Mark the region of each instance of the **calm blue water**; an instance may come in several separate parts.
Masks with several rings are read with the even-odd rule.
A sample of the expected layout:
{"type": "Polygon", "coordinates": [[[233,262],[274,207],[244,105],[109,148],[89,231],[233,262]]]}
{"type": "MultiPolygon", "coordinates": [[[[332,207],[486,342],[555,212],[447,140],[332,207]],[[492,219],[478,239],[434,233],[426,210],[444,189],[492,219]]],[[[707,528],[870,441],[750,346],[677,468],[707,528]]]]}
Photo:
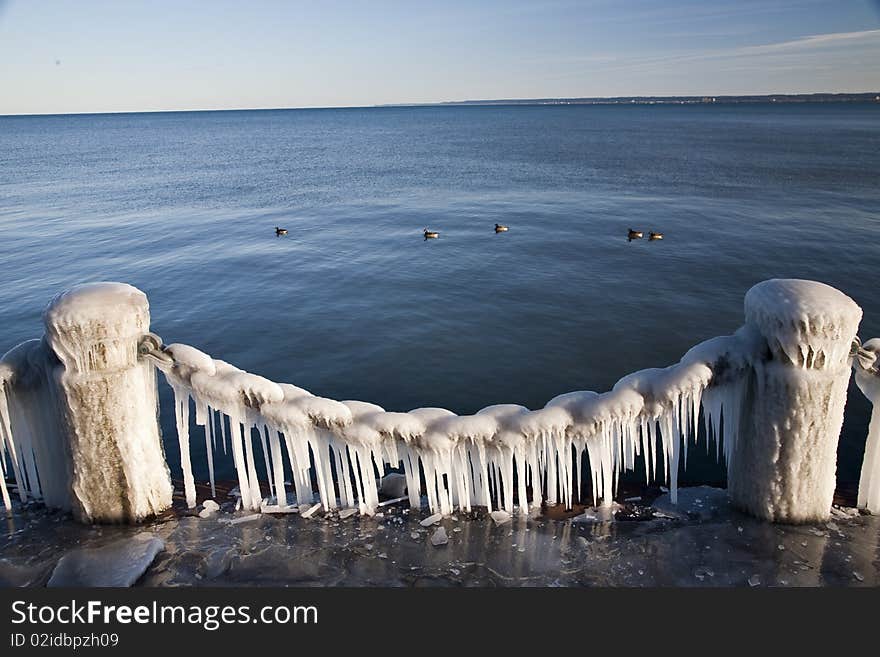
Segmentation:
{"type": "MultiPolygon", "coordinates": [[[[801,277],[822,280],[847,292],[865,308],[862,337],[880,336],[880,104],[854,105],[439,107],[107,115],[0,118],[0,351],[41,333],[40,311],[56,292],[75,283],[115,279],[136,285],[150,296],[154,330],[168,342],[188,342],[250,371],[339,399],[364,399],[397,411],[433,404],[468,413],[493,402],[516,402],[538,408],[558,393],[576,389],[604,390],[633,369],[671,364],[699,340],[733,331],[742,323],[742,296],[752,284],[770,277],[801,277]],[[663,242],[626,241],[629,226],[666,233],[663,242]],[[441,231],[440,240],[422,241],[423,227],[441,231]],[[494,222],[510,224],[510,233],[495,235],[494,222]],[[275,238],[276,224],[290,229],[288,238],[275,238]]],[[[857,481],[869,408],[857,391],[850,398],[838,472],[842,483],[857,481]]]]}

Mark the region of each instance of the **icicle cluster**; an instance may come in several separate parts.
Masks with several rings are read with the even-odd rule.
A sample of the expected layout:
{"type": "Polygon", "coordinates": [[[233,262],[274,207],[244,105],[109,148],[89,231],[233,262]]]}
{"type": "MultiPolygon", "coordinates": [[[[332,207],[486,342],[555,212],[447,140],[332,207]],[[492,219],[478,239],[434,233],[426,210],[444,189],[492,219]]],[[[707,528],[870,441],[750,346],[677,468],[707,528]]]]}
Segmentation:
{"type": "Polygon", "coordinates": [[[858,507],[863,508],[874,514],[880,513],[880,358],[880,339],[867,340],[860,351],[855,363],[855,379],[859,388],[871,402],[873,407],[860,478],[857,502],[858,507]]]}
{"type": "Polygon", "coordinates": [[[772,279],[753,286],[746,295],[744,305],[747,324],[758,327],[765,338],[775,359],[805,369],[822,370],[848,364],[852,337],[855,336],[862,314],[861,308],[836,288],[814,281],[795,279],[772,279]]]}
{"type": "MultiPolygon", "coordinates": [[[[0,461],[4,477],[12,472],[20,501],[42,500],[49,506],[70,509],[68,460],[65,452],[54,393],[47,381],[50,351],[44,341],[34,339],[23,343],[10,350],[0,360],[0,461]]],[[[6,510],[11,509],[8,489],[4,480],[0,485],[0,491],[6,510]]]]}
{"type": "Polygon", "coordinates": [[[643,456],[646,480],[669,480],[672,497],[676,496],[678,470],[690,443],[696,441],[701,407],[707,436],[715,439],[719,458],[732,456],[742,394],[744,369],[748,359],[740,334],[708,341],[690,350],[678,364],[665,368],[639,371],[620,380],[609,393],[573,392],[558,396],[538,411],[512,404],[490,406],[472,415],[459,416],[443,408],[420,408],[404,413],[387,411],[372,403],[326,399],[291,384],[278,384],[239,369],[187,345],[173,344],[163,349],[172,361],[159,365],[173,390],[187,504],[195,506],[196,494],[189,449],[190,399],[195,410],[195,424],[204,427],[210,480],[214,488],[214,459],[219,451],[232,455],[244,509],[255,510],[271,501],[264,500],[257,474],[257,448],[261,450],[270,494],[281,508],[291,505],[285,485],[285,455],[290,467],[293,498],[296,504],[312,504],[314,479],[322,507],[328,510],[341,505],[372,515],[379,504],[379,478],[390,468],[403,468],[411,506],[419,507],[422,476],[430,511],[445,514],[478,506],[506,511],[526,514],[543,503],[571,505],[579,498],[584,453],[590,475],[593,503],[610,504],[621,471],[635,469],[638,456],[643,456]]]}

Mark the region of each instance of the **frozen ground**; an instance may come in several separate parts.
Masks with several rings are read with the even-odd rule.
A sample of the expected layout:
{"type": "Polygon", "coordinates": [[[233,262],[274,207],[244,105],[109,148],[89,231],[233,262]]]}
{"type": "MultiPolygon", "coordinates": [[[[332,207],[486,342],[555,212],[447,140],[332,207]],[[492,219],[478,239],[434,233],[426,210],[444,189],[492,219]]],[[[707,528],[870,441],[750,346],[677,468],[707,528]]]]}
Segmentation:
{"type": "MultiPolygon", "coordinates": [[[[594,508],[563,514],[553,509],[539,517],[494,520],[480,510],[466,516],[460,512],[429,526],[421,525],[430,512],[410,512],[405,502],[381,508],[381,517],[311,516],[234,513],[232,499],[219,494],[222,509],[203,519],[186,510],[182,500],[162,519],[138,527],[78,525],[66,514],[17,507],[0,540],[0,586],[45,586],[54,577],[70,576],[70,563],[75,562],[77,583],[132,582],[139,586],[761,586],[880,586],[880,518],[835,508],[831,522],[800,526],[775,525],[740,514],[729,507],[724,490],[706,487],[681,489],[677,508],[670,505],[666,494],[649,503],[631,499],[614,509],[614,519],[594,508]],[[87,564],[100,562],[90,574],[87,564]]],[[[660,492],[644,491],[645,501],[660,492]]]]}

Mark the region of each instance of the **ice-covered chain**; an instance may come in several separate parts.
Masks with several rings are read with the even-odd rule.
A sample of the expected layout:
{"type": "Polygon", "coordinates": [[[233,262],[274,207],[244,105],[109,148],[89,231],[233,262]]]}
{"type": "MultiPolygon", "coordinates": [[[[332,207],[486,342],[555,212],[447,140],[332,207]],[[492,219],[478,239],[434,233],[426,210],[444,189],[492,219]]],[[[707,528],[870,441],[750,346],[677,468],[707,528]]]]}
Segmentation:
{"type": "Polygon", "coordinates": [[[620,471],[635,469],[638,457],[643,457],[646,480],[668,480],[674,498],[680,461],[691,441],[696,441],[700,408],[704,411],[706,435],[715,438],[719,460],[723,435],[724,457],[730,463],[739,414],[731,411],[740,403],[747,346],[738,335],[711,339],[691,349],[677,365],[640,371],[623,378],[607,393],[580,391],[559,395],[538,411],[513,404],[492,405],[472,415],[460,416],[442,408],[420,408],[405,413],[389,412],[372,403],[326,399],[289,384],[278,384],[225,363],[184,344],[165,345],[151,333],[140,341],[139,352],[163,371],[175,394],[175,409],[187,501],[191,507],[197,502],[189,454],[189,398],[195,401],[195,424],[204,426],[210,476],[213,488],[213,455],[219,438],[225,452],[229,441],[244,508],[256,509],[265,504],[257,475],[252,429],[259,432],[270,492],[280,507],[288,504],[282,452],[292,466],[292,484],[298,504],[312,501],[312,471],[324,509],[357,506],[362,513],[373,513],[378,505],[378,473],[403,465],[411,505],[420,506],[420,470],[426,478],[428,504],[432,512],[449,513],[456,507],[469,511],[473,504],[513,512],[514,485],[522,514],[544,502],[571,505],[580,493],[582,455],[587,454],[594,501],[610,504],[620,471]]]}
{"type": "Polygon", "coordinates": [[[880,377],[880,360],[878,360],[878,351],[880,351],[880,342],[876,339],[869,340],[867,343],[863,344],[860,338],[856,337],[853,342],[850,354],[853,359],[853,366],[859,371],[876,376],[880,377]]]}

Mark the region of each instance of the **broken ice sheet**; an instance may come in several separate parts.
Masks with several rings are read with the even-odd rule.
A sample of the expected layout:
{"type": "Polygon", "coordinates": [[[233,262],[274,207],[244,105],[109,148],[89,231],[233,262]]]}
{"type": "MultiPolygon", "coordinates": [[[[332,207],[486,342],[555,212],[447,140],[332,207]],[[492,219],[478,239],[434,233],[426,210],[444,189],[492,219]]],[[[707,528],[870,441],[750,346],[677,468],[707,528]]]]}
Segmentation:
{"type": "Polygon", "coordinates": [[[117,540],[102,547],[94,548],[80,548],[70,551],[59,560],[47,585],[51,587],[128,587],[134,584],[152,563],[155,557],[165,549],[164,541],[150,534],[142,533],[130,538],[117,540]]]}

